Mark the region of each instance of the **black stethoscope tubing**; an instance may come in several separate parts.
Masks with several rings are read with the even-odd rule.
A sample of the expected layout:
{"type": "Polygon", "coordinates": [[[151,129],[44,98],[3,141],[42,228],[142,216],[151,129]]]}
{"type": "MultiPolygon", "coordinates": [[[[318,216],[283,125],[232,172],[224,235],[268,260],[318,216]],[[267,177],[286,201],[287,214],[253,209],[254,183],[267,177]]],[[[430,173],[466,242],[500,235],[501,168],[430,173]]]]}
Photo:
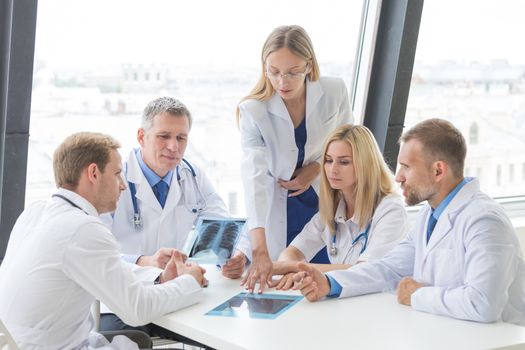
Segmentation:
{"type": "Polygon", "coordinates": [[[86,211],[64,196],[59,194],[53,194],[52,197],[56,197],[61,199],[67,202],[72,206],[80,210],[86,214],[87,215],[89,215],[86,211]]]}

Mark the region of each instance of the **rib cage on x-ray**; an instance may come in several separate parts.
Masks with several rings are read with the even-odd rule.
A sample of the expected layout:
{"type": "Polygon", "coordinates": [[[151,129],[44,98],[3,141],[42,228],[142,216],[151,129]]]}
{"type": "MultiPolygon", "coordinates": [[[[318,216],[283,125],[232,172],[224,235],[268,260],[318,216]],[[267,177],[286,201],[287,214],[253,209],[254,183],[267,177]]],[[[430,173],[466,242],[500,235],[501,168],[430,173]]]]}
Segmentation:
{"type": "Polygon", "coordinates": [[[206,252],[213,251],[218,257],[225,258],[229,258],[233,251],[235,244],[244,224],[244,221],[218,220],[213,220],[203,220],[200,232],[191,251],[190,256],[195,256],[201,252],[206,252]]]}

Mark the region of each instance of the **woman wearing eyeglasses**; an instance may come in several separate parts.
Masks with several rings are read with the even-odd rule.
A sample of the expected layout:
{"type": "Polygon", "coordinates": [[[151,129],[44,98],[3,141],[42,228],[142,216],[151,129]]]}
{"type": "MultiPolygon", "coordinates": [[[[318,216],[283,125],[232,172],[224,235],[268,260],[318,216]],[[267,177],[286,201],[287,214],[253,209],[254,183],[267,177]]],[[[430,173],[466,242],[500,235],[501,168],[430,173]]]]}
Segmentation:
{"type": "Polygon", "coordinates": [[[293,285],[292,276],[297,271],[297,261],[307,261],[321,249],[325,249],[328,253],[330,264],[318,264],[317,267],[324,272],[337,269],[345,269],[359,262],[378,260],[393,248],[408,233],[407,215],[400,195],[396,193],[393,176],[383,158],[373,135],[364,125],[345,125],[340,127],[330,135],[325,144],[323,154],[323,169],[321,173],[320,198],[320,210],[281,254],[278,261],[274,263],[274,275],[285,275],[273,284],[279,289],[287,290],[293,285]]]}
{"type": "MultiPolygon", "coordinates": [[[[237,111],[237,119],[240,127],[243,152],[242,172],[251,248],[245,241],[238,246],[239,251],[223,268],[223,274],[234,279],[242,274],[247,255],[251,255],[251,264],[242,282],[251,292],[259,282],[259,293],[271,282],[272,263],[318,210],[318,187],[322,144],[328,134],[341,124],[352,122],[347,90],[342,79],[320,77],[319,69],[311,41],[304,29],[299,26],[281,26],[272,31],[262,49],[262,72],[259,80],[249,95],[242,99],[237,111]]],[[[328,262],[325,252],[323,257],[314,261],[328,262]]]]}

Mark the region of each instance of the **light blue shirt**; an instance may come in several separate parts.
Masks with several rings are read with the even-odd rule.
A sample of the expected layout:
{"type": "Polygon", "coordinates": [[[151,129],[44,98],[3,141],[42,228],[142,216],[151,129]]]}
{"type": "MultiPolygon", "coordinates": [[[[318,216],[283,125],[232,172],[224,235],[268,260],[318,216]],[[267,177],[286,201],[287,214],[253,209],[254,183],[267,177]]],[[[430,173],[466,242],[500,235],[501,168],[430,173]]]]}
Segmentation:
{"type": "Polygon", "coordinates": [[[144,161],[140,149],[136,149],[135,152],[139,165],[150,186],[152,187],[156,185],[161,180],[165,182],[170,187],[173,176],[173,170],[171,170],[163,177],[158,176],[155,172],[148,167],[144,161]]]}
{"type": "Polygon", "coordinates": [[[473,178],[469,177],[471,178],[465,178],[449,193],[435,209],[433,207],[431,210],[431,214],[436,220],[437,221],[445,209],[452,200],[461,189],[466,184],[472,180],[473,178]]]}
{"type": "MultiPolygon", "coordinates": [[[[431,209],[431,213],[437,221],[445,209],[452,200],[461,189],[464,185],[474,179],[472,178],[464,178],[442,201],[437,207],[436,209],[431,209]]],[[[330,291],[327,297],[339,297],[342,290],[342,286],[332,277],[327,275],[330,285],[330,291]]]]}
{"type": "Polygon", "coordinates": [[[327,278],[329,282],[330,287],[330,291],[327,297],[339,297],[341,293],[342,289],[342,286],[332,277],[328,275],[325,275],[327,278]]]}

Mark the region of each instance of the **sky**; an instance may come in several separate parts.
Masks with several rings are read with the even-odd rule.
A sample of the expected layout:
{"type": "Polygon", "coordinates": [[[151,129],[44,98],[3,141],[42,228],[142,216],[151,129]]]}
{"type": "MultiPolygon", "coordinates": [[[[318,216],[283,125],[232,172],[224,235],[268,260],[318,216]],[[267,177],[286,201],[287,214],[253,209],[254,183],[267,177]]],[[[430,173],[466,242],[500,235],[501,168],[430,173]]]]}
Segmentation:
{"type": "Polygon", "coordinates": [[[525,32],[525,22],[523,18],[525,11],[525,1],[519,0],[425,0],[416,55],[416,59],[423,60],[428,62],[453,59],[466,62],[473,61],[487,62],[491,60],[506,59],[511,63],[520,64],[525,64],[525,45],[523,45],[523,36],[525,32]]]}
{"type": "MultiPolygon", "coordinates": [[[[318,59],[322,62],[348,62],[354,59],[362,8],[362,0],[267,0],[263,2],[250,0],[170,0],[47,0],[39,2],[37,25],[36,50],[37,59],[51,66],[72,67],[128,63],[153,63],[258,66],[260,51],[265,39],[272,29],[281,24],[298,24],[304,27],[312,38],[318,59]]],[[[453,59],[460,61],[487,61],[504,58],[513,63],[525,63],[525,46],[521,44],[525,30],[525,22],[522,18],[525,11],[525,2],[518,0],[425,0],[416,59],[428,62],[453,59]]]]}
{"type": "Polygon", "coordinates": [[[298,24],[304,27],[310,35],[317,53],[324,61],[349,59],[353,60],[360,22],[362,1],[323,0],[323,8],[317,8],[312,0],[289,1],[269,0],[262,2],[235,0],[168,1],[152,0],[145,1],[99,0],[86,1],[72,0],[47,0],[39,2],[37,25],[36,48],[37,58],[53,64],[70,65],[134,62],[186,64],[211,64],[258,65],[260,53],[264,41],[273,28],[285,24],[298,24]]]}

